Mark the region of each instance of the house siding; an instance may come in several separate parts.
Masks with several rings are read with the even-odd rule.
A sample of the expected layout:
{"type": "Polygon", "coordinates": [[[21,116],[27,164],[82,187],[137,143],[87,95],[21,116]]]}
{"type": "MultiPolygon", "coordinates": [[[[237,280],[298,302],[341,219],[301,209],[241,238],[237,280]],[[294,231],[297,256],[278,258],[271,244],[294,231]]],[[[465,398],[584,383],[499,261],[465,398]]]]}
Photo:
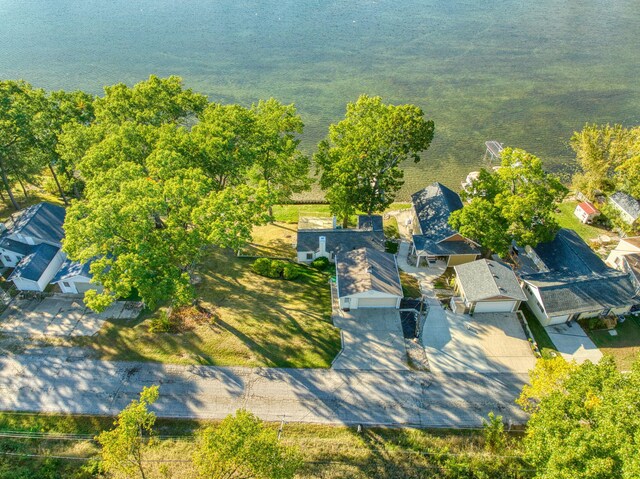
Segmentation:
{"type": "Polygon", "coordinates": [[[479,255],[473,254],[467,254],[463,255],[452,255],[448,257],[447,266],[454,266],[475,261],[479,255]]]}

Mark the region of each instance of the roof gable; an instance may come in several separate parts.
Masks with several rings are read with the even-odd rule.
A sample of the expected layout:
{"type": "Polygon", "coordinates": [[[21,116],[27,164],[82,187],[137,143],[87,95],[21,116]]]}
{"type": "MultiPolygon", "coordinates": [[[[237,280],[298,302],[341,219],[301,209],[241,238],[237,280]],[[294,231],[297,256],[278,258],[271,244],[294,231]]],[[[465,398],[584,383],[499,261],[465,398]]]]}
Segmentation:
{"type": "Polygon", "coordinates": [[[462,208],[463,204],[458,194],[438,182],[436,182],[417,192],[412,195],[412,201],[423,235],[435,242],[439,242],[457,233],[451,228],[448,223],[449,216],[452,212],[462,208]]]}
{"type": "Polygon", "coordinates": [[[52,283],[57,283],[61,281],[65,281],[77,277],[85,277],[91,279],[92,275],[90,272],[90,266],[93,260],[82,263],[67,259],[63,264],[61,268],[51,282],[52,283]]]}
{"type": "Polygon", "coordinates": [[[309,230],[297,232],[297,244],[296,249],[298,252],[315,251],[319,250],[320,237],[325,237],[326,245],[326,251],[336,254],[366,247],[384,251],[384,233],[381,231],[365,230],[343,229],[336,229],[334,230],[309,230]]]}
{"type": "Polygon", "coordinates": [[[552,241],[540,244],[533,249],[538,256],[550,271],[556,273],[563,273],[570,277],[582,276],[594,274],[608,274],[610,270],[606,265],[575,231],[563,228],[559,230],[555,237],[552,241]]]}
{"type": "Polygon", "coordinates": [[[32,281],[38,281],[51,262],[60,250],[60,248],[46,243],[42,243],[34,247],[33,251],[22,259],[18,264],[9,278],[9,280],[18,279],[24,279],[32,281]]]}
{"type": "Polygon", "coordinates": [[[483,259],[455,266],[454,268],[467,300],[473,302],[498,298],[505,298],[522,301],[527,299],[522,290],[515,274],[511,268],[503,263],[491,260],[483,259]]]}
{"type": "Polygon", "coordinates": [[[65,218],[66,212],[65,208],[49,203],[44,202],[29,207],[25,209],[8,230],[7,234],[17,234],[38,239],[44,241],[59,244],[64,236],[63,226],[65,218]]]}
{"type": "Polygon", "coordinates": [[[362,248],[341,254],[336,259],[336,272],[339,297],[372,291],[398,296],[402,296],[402,289],[395,259],[393,255],[368,248],[362,248]]]}

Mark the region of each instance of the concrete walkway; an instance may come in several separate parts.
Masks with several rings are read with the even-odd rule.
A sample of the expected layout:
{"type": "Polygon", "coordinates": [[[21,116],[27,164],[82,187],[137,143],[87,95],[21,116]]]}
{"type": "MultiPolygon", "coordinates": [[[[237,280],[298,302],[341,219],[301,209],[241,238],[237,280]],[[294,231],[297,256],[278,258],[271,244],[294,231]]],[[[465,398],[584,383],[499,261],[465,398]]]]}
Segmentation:
{"type": "Polygon", "coordinates": [[[513,401],[528,378],[525,374],[434,374],[411,371],[356,371],[250,368],[228,368],[166,365],[136,362],[111,362],[69,357],[16,355],[0,358],[0,410],[113,415],[137,397],[142,387],[156,384],[160,386],[160,398],[153,408],[160,417],[171,417],[220,419],[240,408],[246,408],[265,420],[337,424],[399,425],[422,427],[454,427],[479,426],[490,411],[499,412],[505,419],[517,424],[525,422],[526,417],[513,401]]]}
{"type": "Polygon", "coordinates": [[[556,347],[559,353],[568,361],[576,361],[579,365],[588,360],[595,364],[599,362],[603,355],[601,352],[578,323],[573,322],[569,324],[565,323],[557,325],[544,327],[551,340],[556,347]]]}
{"type": "Polygon", "coordinates": [[[399,269],[414,276],[418,280],[422,292],[431,291],[431,284],[444,273],[446,268],[444,268],[440,265],[436,265],[429,267],[416,267],[408,264],[407,259],[409,252],[410,246],[408,242],[402,241],[399,246],[397,257],[397,261],[399,269]]]}

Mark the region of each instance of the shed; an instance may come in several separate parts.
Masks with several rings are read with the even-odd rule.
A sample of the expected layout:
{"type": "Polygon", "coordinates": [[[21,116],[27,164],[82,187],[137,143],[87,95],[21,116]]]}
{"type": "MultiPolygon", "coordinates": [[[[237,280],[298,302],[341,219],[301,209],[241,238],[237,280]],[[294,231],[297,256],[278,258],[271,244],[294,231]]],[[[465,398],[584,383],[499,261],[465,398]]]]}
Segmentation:
{"type": "Polygon", "coordinates": [[[342,309],[381,308],[399,308],[402,297],[402,288],[395,256],[370,248],[363,248],[338,254],[336,258],[336,286],[340,307],[342,309]]]}
{"type": "Polygon", "coordinates": [[[628,224],[633,225],[640,217],[640,204],[636,199],[624,192],[618,191],[609,196],[609,202],[620,214],[622,219],[628,224]]]}
{"type": "Polygon", "coordinates": [[[594,219],[600,215],[600,211],[589,201],[583,201],[577,205],[574,211],[574,215],[584,224],[590,224],[594,219]]]}

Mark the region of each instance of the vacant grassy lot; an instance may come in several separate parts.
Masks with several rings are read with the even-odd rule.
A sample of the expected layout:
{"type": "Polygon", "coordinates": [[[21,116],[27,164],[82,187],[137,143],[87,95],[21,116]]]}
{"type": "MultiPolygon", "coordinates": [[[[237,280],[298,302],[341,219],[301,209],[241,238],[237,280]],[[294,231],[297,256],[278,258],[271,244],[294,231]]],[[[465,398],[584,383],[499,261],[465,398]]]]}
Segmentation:
{"type": "Polygon", "coordinates": [[[242,250],[241,254],[249,256],[260,256],[284,258],[296,258],[296,253],[294,247],[296,240],[297,224],[281,222],[273,222],[275,223],[262,226],[257,226],[252,229],[253,239],[252,243],[242,250]]]}
{"type": "Polygon", "coordinates": [[[615,336],[610,335],[608,331],[595,331],[587,332],[598,348],[605,354],[613,356],[619,369],[622,370],[629,370],[634,360],[638,358],[638,354],[640,354],[640,319],[630,315],[623,323],[619,323],[615,329],[619,333],[615,336]]]}
{"type": "Polygon", "coordinates": [[[588,243],[603,234],[612,235],[610,231],[598,226],[584,224],[574,215],[574,211],[579,202],[574,200],[567,200],[559,205],[560,212],[555,215],[561,227],[575,230],[580,236],[584,240],[588,243]]]}
{"type": "MultiPolygon", "coordinates": [[[[276,222],[297,223],[300,216],[317,217],[326,217],[331,216],[330,207],[328,204],[303,204],[299,205],[293,204],[288,205],[282,205],[274,206],[273,211],[276,222]]],[[[411,206],[409,203],[393,203],[386,211],[407,208],[411,206]]],[[[356,226],[356,217],[355,214],[349,221],[350,225],[356,226]]]]}
{"type": "Polygon", "coordinates": [[[112,360],[138,360],[182,364],[200,364],[224,366],[250,366],[321,368],[328,367],[340,348],[339,331],[331,324],[330,292],[327,275],[303,266],[303,274],[294,281],[276,280],[255,275],[250,268],[251,260],[235,257],[231,251],[215,249],[208,254],[199,270],[203,280],[197,287],[197,293],[204,307],[213,313],[215,318],[212,323],[197,324],[178,333],[150,333],[148,329],[150,318],[143,319],[134,324],[122,322],[110,322],[93,338],[77,338],[79,343],[94,350],[100,358],[112,360]]]}
{"type": "MultiPolygon", "coordinates": [[[[423,478],[523,478],[531,476],[524,471],[528,467],[519,459],[518,434],[511,435],[511,444],[502,456],[495,456],[485,451],[481,431],[461,431],[365,428],[362,434],[358,434],[355,428],[297,424],[284,424],[281,442],[299,448],[304,462],[295,478],[300,479],[322,478],[331,479],[345,478],[366,479],[373,477],[388,479],[423,478]]],[[[33,477],[70,477],[85,478],[98,477],[95,461],[99,452],[95,444],[88,440],[22,439],[24,438],[0,438],[0,450],[20,454],[34,454],[77,458],[81,460],[68,460],[56,458],[0,456],[0,476],[20,478],[33,477]]],[[[161,437],[144,450],[144,459],[151,462],[145,462],[145,471],[148,479],[172,478],[183,479],[196,477],[190,461],[194,448],[194,435],[201,428],[212,423],[203,421],[158,420],[155,430],[161,437]]],[[[0,414],[0,432],[23,433],[54,433],[82,434],[89,438],[111,427],[112,418],[17,414],[0,414]]],[[[269,426],[278,429],[278,423],[269,426]]]]}

